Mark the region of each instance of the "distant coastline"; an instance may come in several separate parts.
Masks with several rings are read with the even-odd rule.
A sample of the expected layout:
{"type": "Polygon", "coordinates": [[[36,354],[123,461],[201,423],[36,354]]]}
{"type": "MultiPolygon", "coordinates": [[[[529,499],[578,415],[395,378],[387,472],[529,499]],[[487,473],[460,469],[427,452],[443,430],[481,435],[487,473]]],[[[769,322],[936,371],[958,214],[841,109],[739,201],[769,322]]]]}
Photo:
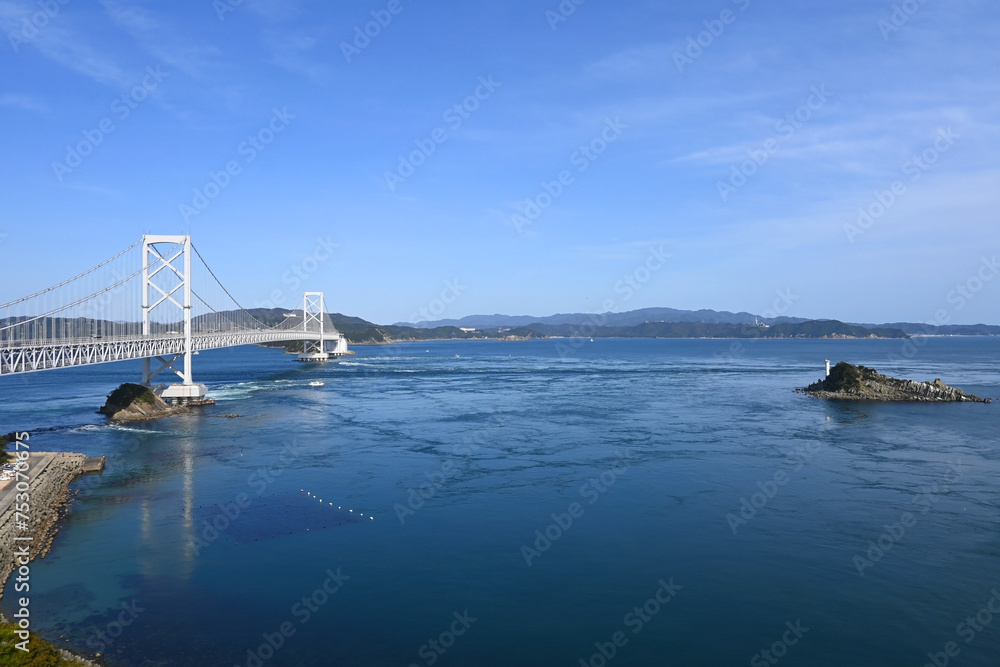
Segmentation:
{"type": "MultiPolygon", "coordinates": [[[[484,342],[517,342],[547,340],[615,340],[729,340],[739,341],[744,340],[755,340],[755,338],[731,336],[693,337],[695,336],[679,337],[653,336],[644,337],[630,336],[592,336],[581,335],[573,336],[510,337],[506,338],[494,337],[430,338],[392,339],[381,341],[374,341],[352,342],[353,347],[368,346],[385,346],[403,343],[438,342],[455,341],[484,342]]],[[[872,340],[899,340],[898,338],[880,337],[864,337],[832,336],[830,337],[815,337],[811,338],[803,337],[790,338],[784,337],[756,338],[756,340],[790,341],[795,340],[838,340],[849,341],[872,340]]],[[[963,338],[994,337],[996,336],[911,336],[915,337],[952,338],[963,338]]]]}
{"type": "MultiPolygon", "coordinates": [[[[646,308],[631,311],[596,313],[569,313],[540,317],[496,315],[474,315],[455,320],[421,321],[417,323],[376,324],[362,318],[329,312],[329,321],[350,345],[374,345],[437,340],[502,340],[511,341],[568,338],[647,339],[709,339],[728,340],[773,339],[855,340],[864,339],[907,339],[918,337],[1000,336],[1000,325],[926,324],[907,322],[876,324],[851,323],[833,319],[808,319],[779,315],[774,311],[766,311],[762,317],[750,313],[706,310],[686,311],[667,308],[646,308]]],[[[223,317],[248,314],[265,326],[276,326],[288,320],[289,308],[256,308],[245,311],[225,311],[215,314],[223,317]]],[[[267,343],[263,346],[301,352],[301,341],[267,343]]],[[[83,324],[101,330],[111,325],[101,320],[83,324]]]]}
{"type": "MultiPolygon", "coordinates": [[[[897,339],[907,339],[911,336],[901,328],[868,327],[831,320],[810,320],[770,324],[753,320],[749,322],[656,321],[648,321],[633,325],[607,325],[604,316],[594,315],[588,322],[553,324],[538,322],[513,327],[493,326],[480,328],[472,327],[440,326],[431,328],[396,325],[379,325],[359,319],[331,313],[333,323],[352,345],[372,345],[437,340],[504,340],[511,341],[568,338],[649,339],[897,339]]],[[[268,346],[279,347],[294,353],[296,343],[275,343],[268,346]]],[[[254,317],[267,318],[273,313],[258,313],[254,317]]]]}

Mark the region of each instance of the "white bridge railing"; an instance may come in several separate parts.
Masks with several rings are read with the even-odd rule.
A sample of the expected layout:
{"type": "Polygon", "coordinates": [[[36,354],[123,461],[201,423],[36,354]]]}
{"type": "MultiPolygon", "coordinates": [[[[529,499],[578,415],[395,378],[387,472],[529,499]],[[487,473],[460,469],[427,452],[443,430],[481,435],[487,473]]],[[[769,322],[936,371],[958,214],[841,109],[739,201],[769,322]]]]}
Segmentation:
{"type": "MultiPolygon", "coordinates": [[[[185,337],[180,334],[165,334],[146,337],[100,338],[80,338],[61,340],[43,344],[35,343],[22,343],[0,346],[0,376],[120,361],[180,355],[185,353],[185,337]]],[[[208,334],[197,334],[192,336],[192,350],[197,351],[263,343],[308,340],[320,341],[319,335],[306,332],[289,330],[280,332],[270,331],[255,331],[208,334]]],[[[326,341],[335,339],[328,335],[326,341]]]]}

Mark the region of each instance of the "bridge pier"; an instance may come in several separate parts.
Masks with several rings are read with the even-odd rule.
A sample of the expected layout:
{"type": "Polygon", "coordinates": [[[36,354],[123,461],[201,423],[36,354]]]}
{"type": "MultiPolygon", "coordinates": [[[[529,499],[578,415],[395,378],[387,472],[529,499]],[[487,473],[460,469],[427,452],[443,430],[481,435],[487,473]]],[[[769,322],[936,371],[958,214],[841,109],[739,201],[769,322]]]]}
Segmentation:
{"type": "Polygon", "coordinates": [[[207,387],[203,384],[191,383],[193,384],[174,384],[165,388],[159,395],[163,399],[173,404],[193,404],[205,402],[207,394],[207,387]]]}

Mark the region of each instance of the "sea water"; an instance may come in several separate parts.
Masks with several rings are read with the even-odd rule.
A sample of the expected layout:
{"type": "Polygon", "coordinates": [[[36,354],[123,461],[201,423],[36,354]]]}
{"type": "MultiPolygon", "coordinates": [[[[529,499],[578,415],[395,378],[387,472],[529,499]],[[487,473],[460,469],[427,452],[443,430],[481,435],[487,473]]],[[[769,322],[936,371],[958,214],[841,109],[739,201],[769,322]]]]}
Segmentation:
{"type": "MultiPolygon", "coordinates": [[[[103,657],[116,666],[375,665],[813,665],[992,665],[1000,654],[1000,602],[1000,444],[997,405],[828,402],[792,391],[822,377],[826,359],[863,363],[896,377],[943,381],[982,396],[1000,396],[1000,338],[942,338],[901,341],[576,340],[431,342],[355,348],[358,355],[327,364],[301,364],[278,351],[252,347],[206,352],[195,358],[195,375],[219,402],[184,415],[129,425],[109,426],[94,411],[117,384],[141,377],[140,363],[130,362],[0,378],[0,431],[29,431],[33,448],[107,456],[107,470],[74,482],[77,497],[48,557],[31,564],[31,628],[57,645],[103,657]]],[[[16,594],[9,582],[0,609],[11,615],[16,594]]]]}

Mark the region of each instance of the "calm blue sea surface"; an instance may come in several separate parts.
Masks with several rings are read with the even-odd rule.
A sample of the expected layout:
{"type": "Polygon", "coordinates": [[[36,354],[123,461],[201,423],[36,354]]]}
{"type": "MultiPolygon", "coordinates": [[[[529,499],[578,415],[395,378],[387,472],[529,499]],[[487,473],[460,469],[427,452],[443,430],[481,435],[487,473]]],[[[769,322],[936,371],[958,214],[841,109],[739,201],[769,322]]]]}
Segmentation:
{"type": "MultiPolygon", "coordinates": [[[[191,414],[130,426],[107,426],[94,411],[119,383],[141,378],[139,362],[0,378],[0,431],[28,430],[33,448],[107,455],[107,471],[74,483],[80,493],[47,558],[31,565],[32,626],[54,643],[126,666],[637,665],[925,665],[934,657],[958,666],[995,665],[1000,653],[1000,616],[987,608],[1000,583],[1000,404],[859,404],[824,402],[792,391],[822,377],[825,359],[863,363],[898,377],[942,380],[982,396],[1000,397],[1000,338],[924,339],[902,362],[902,341],[553,340],[525,342],[438,342],[356,348],[357,356],[325,365],[304,365],[277,351],[251,347],[203,353],[195,358],[195,374],[219,403],[191,414]]],[[[0,608],[14,611],[12,580],[0,608]]]]}

